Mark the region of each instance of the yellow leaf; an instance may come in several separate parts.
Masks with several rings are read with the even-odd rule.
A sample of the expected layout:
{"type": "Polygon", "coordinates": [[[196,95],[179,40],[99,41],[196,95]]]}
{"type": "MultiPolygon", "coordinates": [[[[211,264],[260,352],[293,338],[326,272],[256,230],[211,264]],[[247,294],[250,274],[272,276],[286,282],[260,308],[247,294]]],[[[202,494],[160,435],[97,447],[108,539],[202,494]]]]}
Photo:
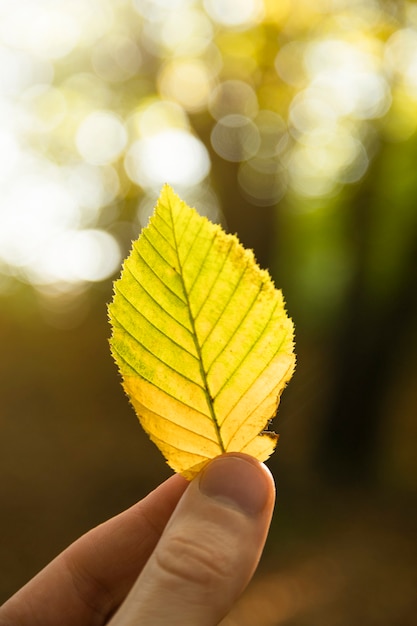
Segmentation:
{"type": "Polygon", "coordinates": [[[115,282],[113,300],[108,309],[112,326],[111,349],[122,376],[124,387],[146,432],[161,451],[173,469],[189,479],[193,478],[209,460],[222,453],[234,451],[244,452],[264,461],[273,453],[278,436],[265,430],[276,411],[281,393],[294,371],[293,326],[285,311],[282,293],[275,288],[268,273],[256,264],[252,251],[245,249],[235,236],[228,234],[189,207],[166,184],[162,191],[152,218],[137,240],[124,264],[120,279],[115,282]]]}

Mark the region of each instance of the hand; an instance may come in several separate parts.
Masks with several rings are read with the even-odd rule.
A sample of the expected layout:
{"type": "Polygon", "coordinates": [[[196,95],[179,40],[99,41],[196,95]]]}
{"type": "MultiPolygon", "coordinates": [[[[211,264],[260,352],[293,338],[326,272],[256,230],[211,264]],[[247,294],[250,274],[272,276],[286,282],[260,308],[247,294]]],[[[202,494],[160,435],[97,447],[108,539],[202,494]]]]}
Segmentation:
{"type": "Polygon", "coordinates": [[[0,626],[165,626],[215,626],[228,612],[253,575],[264,545],[274,505],[274,487],[272,477],[266,467],[247,455],[232,453],[215,458],[191,484],[178,475],[172,476],[139,503],[89,532],[69,547],[0,608],[0,626]]]}

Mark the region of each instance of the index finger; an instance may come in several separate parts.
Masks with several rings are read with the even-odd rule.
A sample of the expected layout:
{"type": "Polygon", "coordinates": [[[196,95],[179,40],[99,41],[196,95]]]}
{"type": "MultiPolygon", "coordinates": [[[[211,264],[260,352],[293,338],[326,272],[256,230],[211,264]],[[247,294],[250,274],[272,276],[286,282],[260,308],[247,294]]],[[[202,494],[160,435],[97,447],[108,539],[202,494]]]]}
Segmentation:
{"type": "Polygon", "coordinates": [[[11,624],[54,626],[92,625],[99,626],[106,623],[124,599],[156,545],[171,515],[188,484],[182,476],[176,475],[169,478],[145,498],[127,510],[90,531],[70,546],[0,608],[0,626],[11,624]]]}

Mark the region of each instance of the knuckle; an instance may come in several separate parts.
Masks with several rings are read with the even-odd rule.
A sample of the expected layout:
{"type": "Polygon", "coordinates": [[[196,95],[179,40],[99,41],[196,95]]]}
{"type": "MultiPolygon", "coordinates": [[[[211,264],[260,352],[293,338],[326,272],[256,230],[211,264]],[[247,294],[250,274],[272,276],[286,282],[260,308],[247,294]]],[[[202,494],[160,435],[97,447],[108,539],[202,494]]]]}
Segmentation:
{"type": "Polygon", "coordinates": [[[194,538],[188,537],[181,534],[171,536],[166,545],[156,548],[155,557],[159,568],[165,577],[169,578],[171,585],[176,581],[180,584],[186,583],[190,585],[207,589],[216,588],[230,578],[230,564],[224,552],[214,542],[204,541],[198,541],[194,538]]]}
{"type": "Polygon", "coordinates": [[[84,568],[82,561],[76,558],[71,558],[70,552],[66,552],[64,562],[70,577],[71,583],[76,596],[89,612],[92,620],[97,618],[97,623],[100,622],[112,612],[114,603],[113,594],[99,578],[84,568]]]}

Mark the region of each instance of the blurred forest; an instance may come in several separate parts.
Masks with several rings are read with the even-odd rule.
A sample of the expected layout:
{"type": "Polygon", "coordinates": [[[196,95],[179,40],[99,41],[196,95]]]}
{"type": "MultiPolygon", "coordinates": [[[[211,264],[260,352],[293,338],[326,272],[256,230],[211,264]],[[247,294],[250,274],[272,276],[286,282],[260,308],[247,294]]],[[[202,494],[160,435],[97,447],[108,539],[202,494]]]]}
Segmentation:
{"type": "Polygon", "coordinates": [[[81,533],[134,503],[170,473],[161,456],[142,431],[124,394],[108,346],[107,307],[122,260],[147,220],[163,183],[168,181],[182,198],[241,238],[282,289],[296,328],[297,371],[283,397],[273,428],[281,435],[277,451],[268,463],[278,483],[278,504],[268,544],[257,576],[224,626],[352,626],[411,626],[416,624],[417,548],[417,3],[398,0],[74,0],[20,0],[0,3],[0,451],[0,603],[81,533]]]}

